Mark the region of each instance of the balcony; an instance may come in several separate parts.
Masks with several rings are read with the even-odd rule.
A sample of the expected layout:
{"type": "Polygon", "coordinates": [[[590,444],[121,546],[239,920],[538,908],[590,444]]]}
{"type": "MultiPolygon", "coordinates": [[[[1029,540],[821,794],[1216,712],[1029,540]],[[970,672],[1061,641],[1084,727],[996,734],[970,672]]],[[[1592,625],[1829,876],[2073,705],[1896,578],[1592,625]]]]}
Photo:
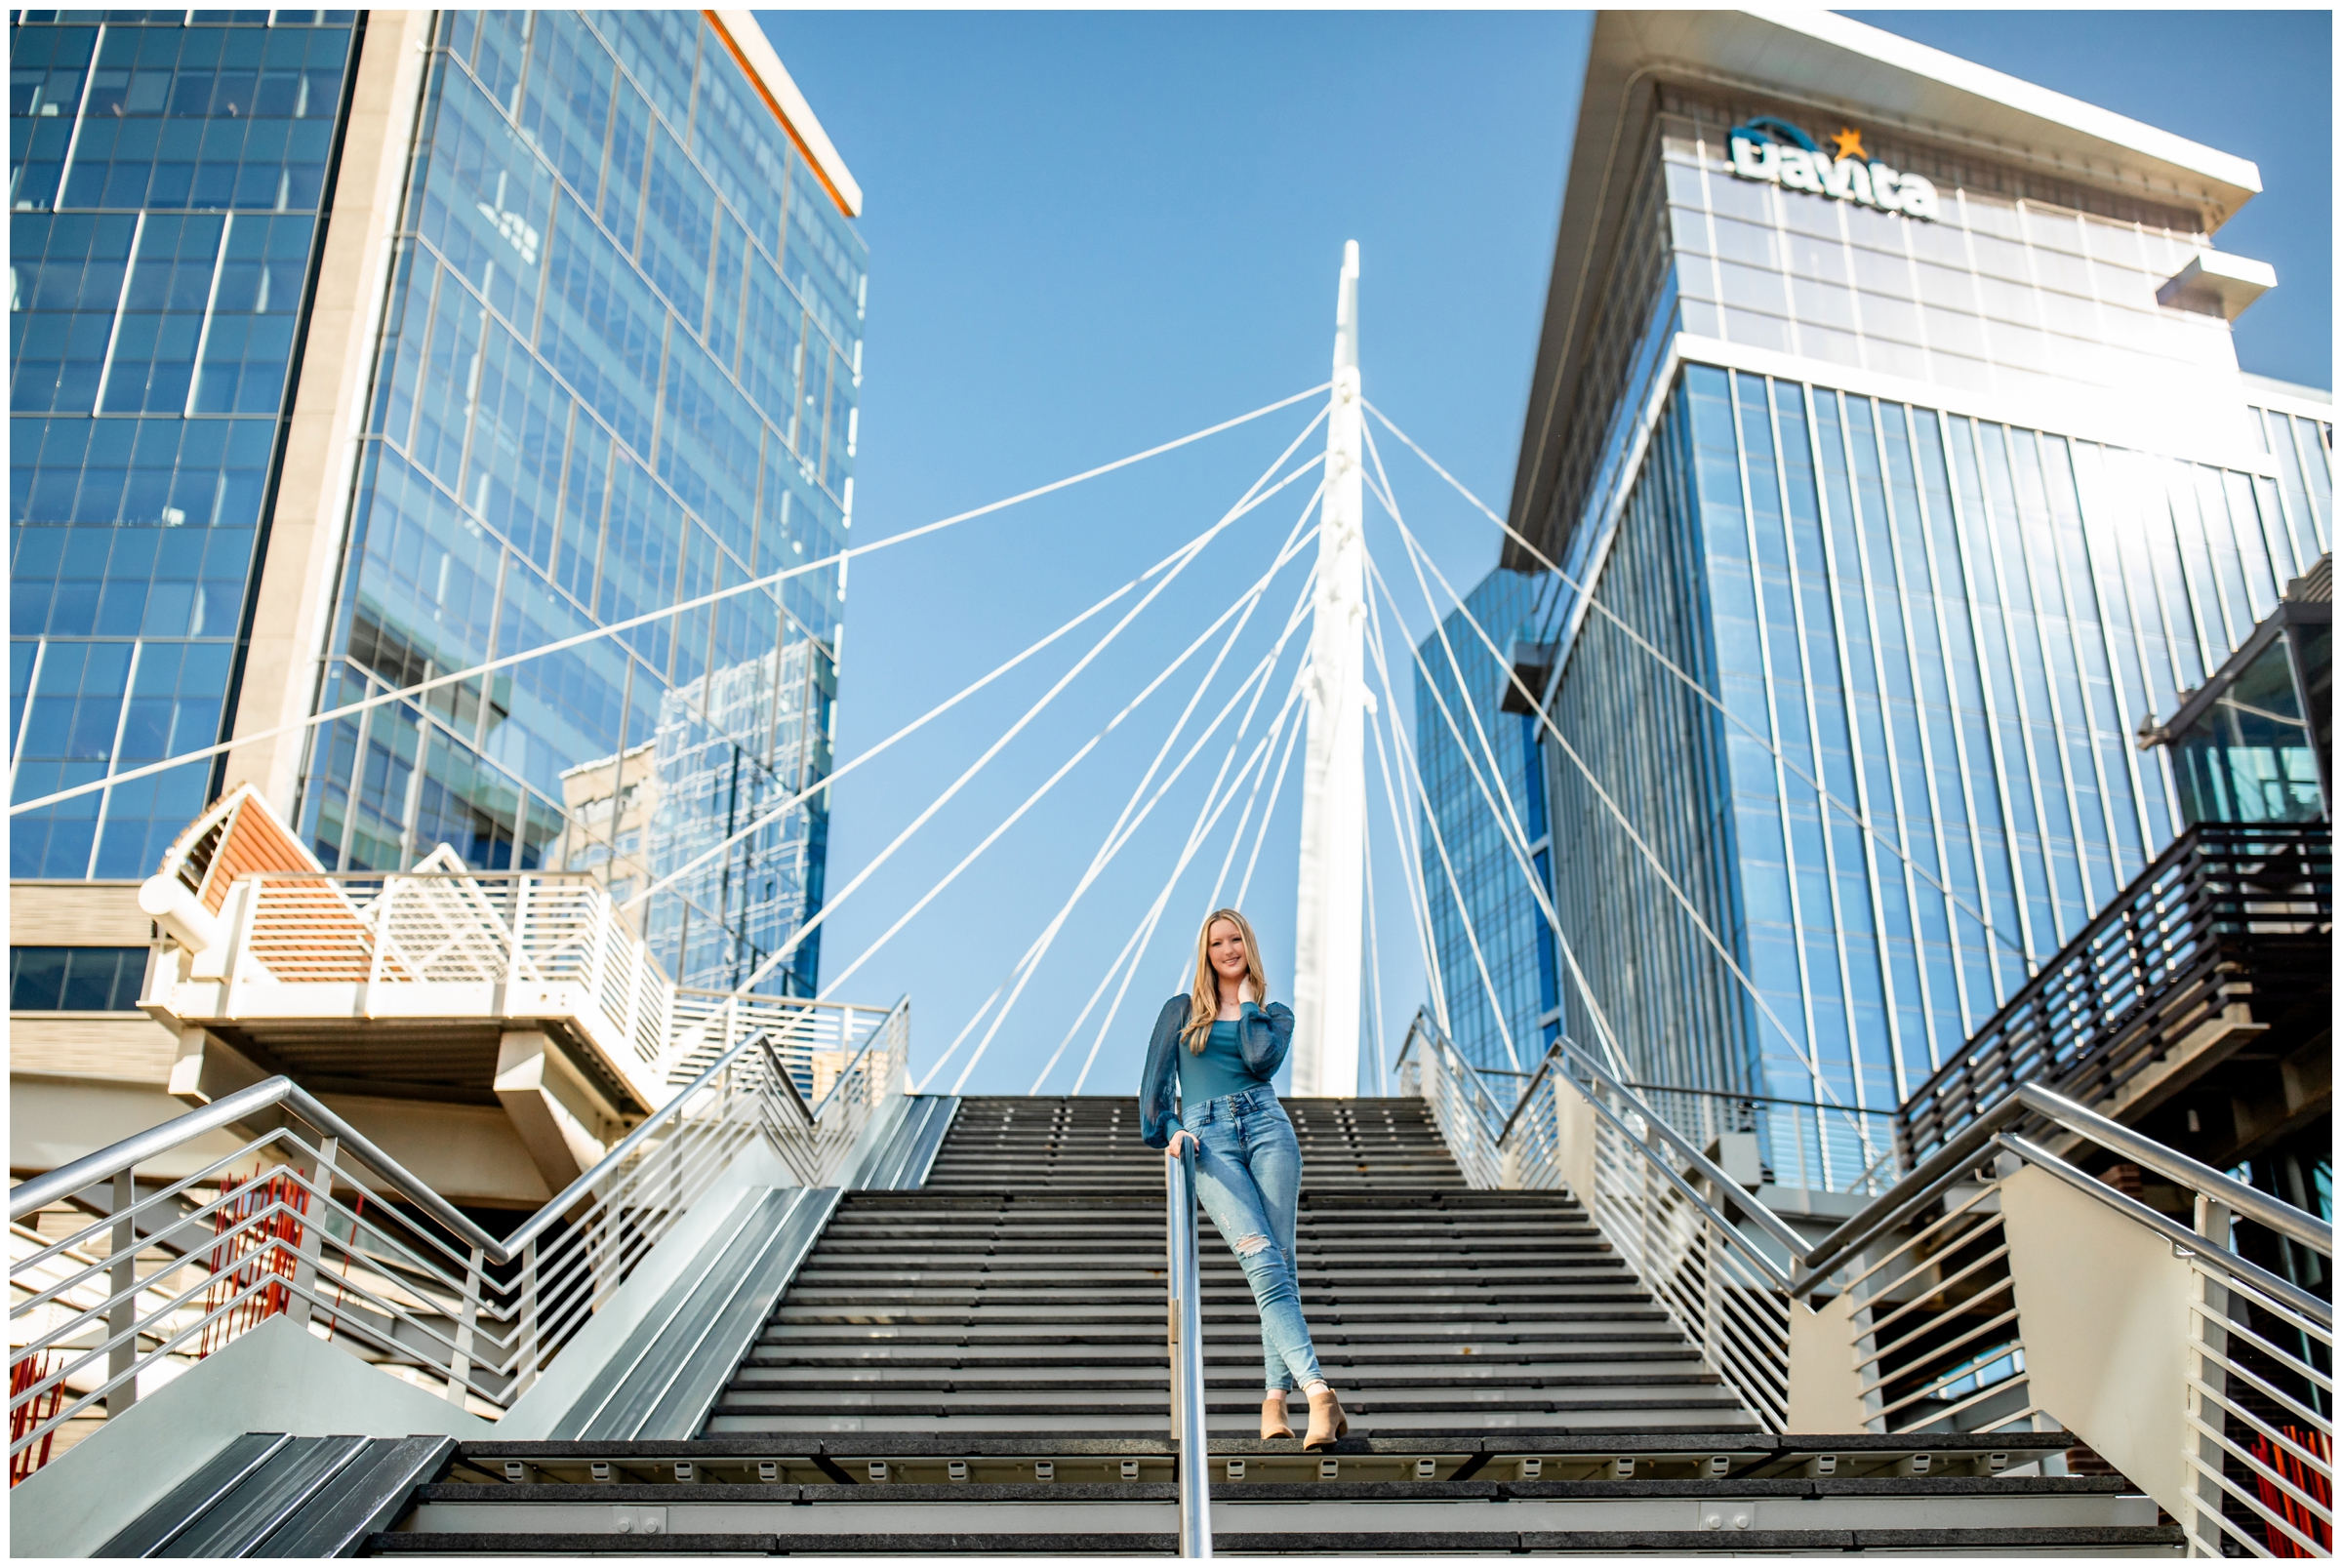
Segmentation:
{"type": "MultiPolygon", "coordinates": [[[[2280,1087],[2286,1104],[2330,1102],[2330,1066],[2322,1066],[2331,995],[2331,834],[2326,823],[2198,824],[2174,842],[1906,1102],[1897,1118],[1897,1136],[1907,1166],[1928,1155],[2018,1083],[2039,1083],[2126,1125],[2145,1127],[2215,1066],[2258,1061],[2279,1077],[2304,1078],[2280,1087]]],[[[2273,1128],[2246,1125],[2250,1110],[2228,1111],[2239,1124],[2223,1130],[2188,1106],[2177,1128],[2150,1128],[2169,1145],[2225,1169],[2273,1128]]]]}
{"type": "Polygon", "coordinates": [[[874,1034],[890,1010],[820,1000],[696,990],[675,985],[604,887],[585,872],[472,872],[444,845],[407,872],[326,872],[256,794],[241,788],[215,805],[181,836],[140,897],[162,932],[139,1004],[182,1038],[170,1092],[197,1105],[280,1073],[317,1094],[421,1104],[502,1106],[548,1188],[563,1186],[697,1073],[743,1039],[763,1032],[800,1096],[817,1102],[845,1061],[874,1034]]]}

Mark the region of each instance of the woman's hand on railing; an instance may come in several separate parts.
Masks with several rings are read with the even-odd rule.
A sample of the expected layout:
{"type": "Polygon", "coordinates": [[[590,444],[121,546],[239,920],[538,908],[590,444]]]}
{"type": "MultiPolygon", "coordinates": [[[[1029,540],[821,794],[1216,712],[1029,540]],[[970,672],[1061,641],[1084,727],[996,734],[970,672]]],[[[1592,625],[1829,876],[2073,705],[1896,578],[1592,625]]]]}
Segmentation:
{"type": "Polygon", "coordinates": [[[1173,1134],[1166,1151],[1168,1158],[1175,1159],[1181,1157],[1186,1151],[1199,1147],[1199,1143],[1193,1134],[1182,1128],[1173,1134]]]}

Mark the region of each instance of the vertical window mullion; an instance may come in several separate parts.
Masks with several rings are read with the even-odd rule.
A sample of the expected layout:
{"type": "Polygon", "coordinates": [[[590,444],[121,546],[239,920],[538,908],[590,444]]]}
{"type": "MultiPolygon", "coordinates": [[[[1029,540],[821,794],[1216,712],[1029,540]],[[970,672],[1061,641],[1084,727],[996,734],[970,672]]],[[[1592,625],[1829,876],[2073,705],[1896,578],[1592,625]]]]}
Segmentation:
{"type": "MultiPolygon", "coordinates": [[[[2023,949],[2017,955],[2028,978],[2038,971],[2036,939],[2024,891],[2022,870],[2017,862],[2016,827],[2009,786],[2009,763],[1999,726],[2001,718],[1987,670],[1979,668],[1979,693],[1984,706],[1986,734],[2002,821],[2002,849],[2023,949]]],[[[1959,489],[1957,453],[1953,445],[1965,431],[1940,411],[1936,416],[1945,441],[1951,483],[1952,517],[1948,519],[1966,588],[1962,600],[1981,665],[1987,658],[1987,645],[1978,606],[1980,581],[1971,557],[1969,530],[1990,528],[1982,519],[1967,519],[1959,489]]],[[[1989,903],[1979,844],[1980,896],[1989,903]]],[[[1994,979],[1994,995],[2004,1000],[1997,972],[1994,979]]],[[[1995,592],[1998,597],[1999,585],[1996,572],[1995,592]]]]}
{"type": "Polygon", "coordinates": [[[143,640],[134,641],[123,679],[123,686],[105,764],[106,786],[99,791],[99,803],[89,857],[84,873],[85,878],[94,879],[109,823],[113,776],[118,773],[122,740],[142,652],[146,646],[143,640]]]}
{"type": "Polygon", "coordinates": [[[218,292],[232,229],[234,212],[223,214],[208,290],[202,324],[195,348],[187,395],[182,417],[192,418],[196,415],[196,402],[203,384],[205,355],[213,323],[218,292]]]}
{"type": "Polygon", "coordinates": [[[101,374],[92,408],[93,416],[105,412],[105,402],[128,294],[139,261],[147,212],[141,211],[136,218],[123,278],[119,287],[101,374]]]}
{"type": "MultiPolygon", "coordinates": [[[[1853,437],[1841,394],[1828,393],[1838,403],[1837,424],[1840,460],[1847,477],[1848,532],[1856,549],[1850,578],[1843,578],[1830,546],[1832,578],[1854,582],[1860,591],[1870,656],[1870,691],[1877,704],[1881,743],[1885,750],[1892,839],[1898,850],[1904,835],[1899,797],[1895,789],[1891,719],[1878,653],[1876,608],[1867,571],[1867,548],[1864,543],[1859,475],[1853,461],[1853,437]]],[[[1908,1098],[1911,1087],[1905,1064],[1896,982],[1886,926],[1885,886],[1876,847],[1865,846],[1882,999],[1888,1031],[1889,1066],[1898,1103],[1908,1098]]],[[[1863,751],[1860,719],[1852,701],[1848,702],[1852,761],[1858,786],[1858,801],[1871,827],[1869,836],[1885,839],[1863,751]]],[[[1837,619],[1840,658],[1851,670],[1844,638],[1842,612],[1837,619]]],[[[1921,973],[1921,1014],[1925,1013],[1923,969],[1921,973]]]]}

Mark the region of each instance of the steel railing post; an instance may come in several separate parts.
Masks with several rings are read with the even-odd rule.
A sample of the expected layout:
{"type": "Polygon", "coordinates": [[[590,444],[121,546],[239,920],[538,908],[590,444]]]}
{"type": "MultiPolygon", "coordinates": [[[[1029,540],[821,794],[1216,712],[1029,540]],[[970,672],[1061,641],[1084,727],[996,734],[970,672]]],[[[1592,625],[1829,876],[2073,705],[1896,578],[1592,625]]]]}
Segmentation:
{"type": "MultiPolygon", "coordinates": [[[[2197,1356],[2201,1389],[2189,1388],[2183,1396],[2186,1409],[2201,1424],[2190,1440],[2183,1429],[2183,1445],[2194,1447],[2195,1453],[2182,1452],[2192,1517],[2186,1521],[2187,1555],[2219,1554],[2217,1526],[2207,1538],[2197,1517],[2207,1511],[2217,1516],[2223,1508],[2217,1484],[2207,1489],[2203,1472],[2220,1475],[2226,1463],[2220,1442],[2208,1432],[2226,1430],[2226,1413],[2221,1407],[2226,1397],[2228,1288],[2206,1268],[2195,1267],[2192,1311],[2199,1320],[2201,1347],[2197,1356]]],[[[2223,1251],[2233,1249],[2233,1212],[2229,1206],[2201,1193],[2195,1197],[2195,1231],[2223,1251]]]]}
{"type": "Polygon", "coordinates": [[[1200,1330],[1200,1267],[1197,1247],[1192,1151],[1166,1157],[1166,1229],[1171,1434],[1177,1449],[1180,1556],[1205,1559],[1213,1555],[1209,1508],[1208,1411],[1200,1330]]]}
{"type": "Polygon", "coordinates": [[[321,1252],[325,1211],[329,1207],[333,1175],[339,1152],[339,1139],[330,1136],[321,1140],[317,1157],[304,1167],[295,1166],[307,1192],[301,1223],[301,1231],[287,1315],[305,1328],[311,1320],[317,1265],[321,1252]]]}
{"type": "Polygon", "coordinates": [[[515,1400],[535,1383],[541,1362],[539,1336],[539,1251],[537,1241],[531,1240],[523,1246],[520,1263],[520,1295],[515,1331],[517,1356],[510,1397],[515,1400]]]}
{"type": "Polygon", "coordinates": [[[472,1350],[484,1274],[484,1250],[475,1244],[470,1249],[450,1362],[446,1394],[447,1401],[461,1409],[465,1408],[468,1378],[472,1362],[472,1350]]]}
{"type": "Polygon", "coordinates": [[[109,1294],[106,1332],[111,1345],[107,1360],[107,1377],[110,1388],[104,1405],[109,1418],[120,1415],[137,1401],[137,1283],[136,1190],[134,1171],[127,1168],[115,1174],[111,1189],[113,1224],[110,1246],[109,1294]]]}

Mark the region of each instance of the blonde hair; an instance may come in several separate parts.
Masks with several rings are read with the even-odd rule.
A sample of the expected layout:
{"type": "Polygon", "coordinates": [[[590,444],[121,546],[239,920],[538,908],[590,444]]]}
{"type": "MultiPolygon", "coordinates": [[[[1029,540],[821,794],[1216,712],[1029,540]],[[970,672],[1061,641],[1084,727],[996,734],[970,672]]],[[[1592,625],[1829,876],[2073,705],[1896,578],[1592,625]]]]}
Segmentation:
{"type": "Polygon", "coordinates": [[[1190,998],[1190,1021],[1181,1037],[1191,1053],[1199,1054],[1204,1048],[1220,1006],[1217,975],[1209,959],[1212,926],[1224,920],[1233,924],[1244,941],[1248,977],[1256,1003],[1265,1006],[1269,1000],[1258,942],[1247,919],[1235,908],[1221,908],[1206,917],[1199,931],[1194,963],[1194,977],[1190,998]]]}

